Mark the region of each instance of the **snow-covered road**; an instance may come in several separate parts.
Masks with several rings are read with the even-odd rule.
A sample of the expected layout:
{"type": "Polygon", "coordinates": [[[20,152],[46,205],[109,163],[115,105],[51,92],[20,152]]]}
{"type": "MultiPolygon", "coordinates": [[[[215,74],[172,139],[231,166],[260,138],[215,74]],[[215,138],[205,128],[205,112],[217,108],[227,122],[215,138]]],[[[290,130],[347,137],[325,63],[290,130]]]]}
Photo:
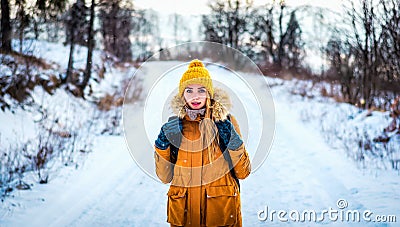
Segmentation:
{"type": "MultiPolygon", "coordinates": [[[[346,157],[343,151],[330,148],[319,133],[299,120],[299,112],[288,104],[289,91],[278,86],[272,90],[276,109],[276,130],[274,142],[268,158],[260,168],[241,183],[243,222],[244,226],[282,225],[275,212],[273,220],[259,221],[258,212],[268,207],[268,212],[283,210],[287,212],[294,210],[301,212],[305,210],[315,210],[318,215],[329,208],[340,210],[336,204],[339,199],[345,199],[348,205],[347,209],[363,211],[368,210],[373,211],[372,220],[375,214],[386,215],[397,215],[397,222],[393,226],[400,224],[400,176],[392,171],[359,170],[354,163],[346,157]]],[[[12,201],[17,205],[10,210],[0,209],[0,226],[166,226],[166,203],[168,186],[155,181],[141,171],[131,157],[122,136],[98,136],[96,140],[94,151],[79,170],[65,169],[48,185],[35,185],[31,191],[17,191],[12,201]]],[[[330,221],[327,214],[323,223],[301,222],[307,226],[319,224],[340,225],[366,225],[354,222],[330,221]]],[[[158,69],[153,65],[149,64],[147,69],[150,75],[151,68],[158,69]]],[[[300,223],[289,220],[289,224],[296,225],[300,223]]],[[[371,221],[371,225],[380,224],[371,221]]],[[[288,214],[284,217],[289,218],[288,214]]]]}

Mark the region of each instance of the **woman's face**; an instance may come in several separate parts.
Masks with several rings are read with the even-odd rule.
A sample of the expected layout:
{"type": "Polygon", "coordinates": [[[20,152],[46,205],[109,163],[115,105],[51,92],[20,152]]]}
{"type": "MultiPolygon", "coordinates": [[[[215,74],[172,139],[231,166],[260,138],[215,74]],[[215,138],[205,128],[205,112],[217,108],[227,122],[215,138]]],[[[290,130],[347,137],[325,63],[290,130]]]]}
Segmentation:
{"type": "Polygon", "coordinates": [[[183,94],[186,102],[189,106],[190,108],[195,109],[200,109],[204,107],[206,102],[207,95],[207,91],[205,87],[203,85],[197,84],[189,84],[185,89],[183,94]]]}

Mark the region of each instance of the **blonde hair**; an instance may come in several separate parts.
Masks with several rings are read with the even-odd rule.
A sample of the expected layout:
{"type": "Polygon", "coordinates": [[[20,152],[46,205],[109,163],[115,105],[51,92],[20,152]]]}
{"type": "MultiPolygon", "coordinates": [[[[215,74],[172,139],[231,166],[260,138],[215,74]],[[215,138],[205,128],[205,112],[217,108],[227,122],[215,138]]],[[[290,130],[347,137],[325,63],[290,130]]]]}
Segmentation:
{"type": "Polygon", "coordinates": [[[207,144],[208,146],[207,145],[208,156],[210,164],[212,164],[213,160],[215,160],[215,155],[216,157],[215,151],[217,150],[218,142],[218,130],[214,122],[213,112],[212,101],[209,96],[208,98],[207,96],[206,103],[206,110],[204,119],[200,122],[200,132],[202,132],[205,134],[202,134],[203,144],[207,144]]]}

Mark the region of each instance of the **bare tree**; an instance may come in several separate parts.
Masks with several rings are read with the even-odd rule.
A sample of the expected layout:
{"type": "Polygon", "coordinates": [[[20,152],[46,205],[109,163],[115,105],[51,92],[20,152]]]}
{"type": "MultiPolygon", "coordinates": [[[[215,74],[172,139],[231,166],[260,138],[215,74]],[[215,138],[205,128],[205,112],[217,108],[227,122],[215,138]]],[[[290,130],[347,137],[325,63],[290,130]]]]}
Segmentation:
{"type": "Polygon", "coordinates": [[[242,40],[247,28],[246,26],[249,20],[250,16],[249,12],[252,5],[252,1],[247,1],[244,3],[238,0],[229,0],[227,1],[217,0],[209,3],[211,11],[210,15],[203,16],[202,21],[203,26],[205,30],[205,40],[208,41],[218,42],[229,46],[233,48],[241,49],[239,44],[242,40]]]}
{"type": "Polygon", "coordinates": [[[355,64],[354,66],[355,55],[354,50],[348,41],[343,42],[339,37],[332,37],[329,41],[325,50],[327,58],[330,62],[330,68],[327,73],[328,79],[331,81],[339,81],[343,97],[343,101],[350,103],[356,103],[359,93],[360,89],[357,89],[357,85],[354,73],[355,64]]]}
{"type": "Polygon", "coordinates": [[[380,21],[382,22],[381,27],[382,32],[380,40],[380,44],[379,53],[382,60],[382,64],[379,68],[384,85],[384,87],[389,89],[394,92],[394,97],[400,96],[400,0],[381,0],[380,2],[383,7],[383,12],[380,21]]]}
{"type": "Polygon", "coordinates": [[[356,67],[356,76],[358,79],[359,84],[358,85],[361,89],[361,98],[360,96],[361,104],[366,108],[370,108],[373,103],[373,95],[375,92],[378,78],[377,71],[378,58],[377,53],[378,46],[376,22],[376,17],[375,12],[376,8],[372,0],[360,0],[361,9],[356,9],[354,2],[351,1],[351,9],[347,12],[351,19],[352,26],[354,35],[356,55],[355,61],[356,67]]]}
{"type": "MultiPolygon", "coordinates": [[[[341,83],[342,89],[342,93],[345,99],[352,103],[357,103],[366,108],[375,108],[388,109],[392,100],[398,96],[400,89],[400,80],[398,76],[400,73],[400,32],[400,0],[380,0],[379,2],[372,0],[359,0],[357,5],[352,1],[347,1],[350,7],[346,8],[346,13],[343,24],[351,22],[349,30],[341,31],[343,35],[334,39],[329,42],[326,48],[328,57],[331,63],[331,74],[334,70],[341,83]]],[[[338,30],[333,30],[334,33],[339,33],[338,30]]]]}
{"type": "Polygon", "coordinates": [[[298,71],[302,68],[301,65],[305,54],[304,47],[304,43],[302,39],[302,31],[296,16],[296,11],[299,9],[294,9],[288,12],[287,7],[284,1],[280,1],[278,7],[274,3],[265,5],[264,7],[256,9],[252,12],[253,18],[249,31],[251,43],[254,46],[262,47],[258,54],[261,55],[260,61],[265,61],[270,64],[271,64],[279,70],[283,68],[298,71]],[[285,23],[284,18],[288,16],[289,14],[289,20],[285,23]]]}
{"type": "Polygon", "coordinates": [[[171,15],[170,14],[169,21],[171,22],[173,29],[173,33],[176,46],[178,43],[178,34],[181,27],[182,26],[184,26],[184,22],[182,16],[176,13],[175,13],[171,15]]]}

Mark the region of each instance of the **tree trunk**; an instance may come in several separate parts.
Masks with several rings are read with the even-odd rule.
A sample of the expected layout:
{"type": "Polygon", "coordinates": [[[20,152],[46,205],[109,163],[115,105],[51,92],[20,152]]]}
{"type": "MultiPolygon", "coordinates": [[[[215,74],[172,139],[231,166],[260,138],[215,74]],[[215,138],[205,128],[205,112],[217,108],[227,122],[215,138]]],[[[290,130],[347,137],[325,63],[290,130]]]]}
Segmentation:
{"type": "Polygon", "coordinates": [[[20,28],[19,33],[19,50],[20,54],[23,54],[23,49],[24,33],[24,28],[22,28],[24,27],[20,28]]]}
{"type": "Polygon", "coordinates": [[[10,8],[9,1],[7,0],[1,0],[1,16],[2,14],[1,21],[1,31],[2,37],[1,44],[1,48],[4,52],[8,53],[12,51],[11,43],[12,35],[12,29],[10,19],[10,8]]]}
{"type": "Polygon", "coordinates": [[[72,81],[72,72],[74,59],[73,56],[75,46],[75,42],[74,37],[75,36],[73,31],[73,27],[71,25],[70,42],[70,48],[69,59],[67,68],[66,77],[66,82],[68,82],[68,83],[72,81]]]}
{"type": "Polygon", "coordinates": [[[81,87],[82,93],[87,85],[91,76],[92,60],[93,51],[94,47],[94,27],[95,7],[95,0],[92,0],[91,2],[90,13],[90,17],[88,33],[88,50],[87,59],[86,68],[83,81],[80,87],[81,87]]]}
{"type": "Polygon", "coordinates": [[[284,4],[281,4],[280,8],[279,21],[279,43],[278,47],[277,62],[274,62],[280,67],[278,68],[282,68],[282,60],[284,53],[284,42],[283,25],[283,13],[285,6],[284,4]]]}

